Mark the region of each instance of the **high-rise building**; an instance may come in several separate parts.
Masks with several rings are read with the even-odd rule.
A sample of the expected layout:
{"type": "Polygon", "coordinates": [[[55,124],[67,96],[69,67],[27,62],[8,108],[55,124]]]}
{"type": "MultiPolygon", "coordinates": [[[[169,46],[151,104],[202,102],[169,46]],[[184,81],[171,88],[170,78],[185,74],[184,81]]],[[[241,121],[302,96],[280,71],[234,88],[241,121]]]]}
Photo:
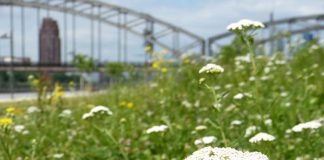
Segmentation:
{"type": "Polygon", "coordinates": [[[59,30],[57,22],[51,18],[44,18],[42,22],[42,23],[39,34],[39,63],[44,64],[60,64],[61,60],[61,54],[60,43],[59,30]]]}

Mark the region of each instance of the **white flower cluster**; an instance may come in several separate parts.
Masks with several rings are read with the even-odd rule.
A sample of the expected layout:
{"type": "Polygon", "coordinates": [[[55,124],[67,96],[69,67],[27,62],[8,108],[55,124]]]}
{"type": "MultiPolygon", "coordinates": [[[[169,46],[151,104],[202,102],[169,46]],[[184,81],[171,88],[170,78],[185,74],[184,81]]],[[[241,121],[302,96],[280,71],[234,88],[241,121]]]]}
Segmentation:
{"type": "Polygon", "coordinates": [[[207,126],[201,125],[198,126],[194,129],[198,131],[205,130],[207,129],[207,126]]]}
{"type": "Polygon", "coordinates": [[[18,133],[20,133],[24,135],[30,134],[29,133],[29,132],[24,125],[16,125],[15,127],[14,125],[14,130],[18,133]]]}
{"type": "Polygon", "coordinates": [[[210,144],[216,141],[218,139],[216,137],[212,136],[208,136],[204,137],[200,139],[195,140],[194,143],[196,145],[206,144],[210,144]]]}
{"type": "Polygon", "coordinates": [[[199,74],[204,73],[220,73],[224,72],[224,68],[218,65],[214,64],[208,64],[206,65],[199,70],[199,74]]]}
{"type": "Polygon", "coordinates": [[[250,63],[251,62],[251,58],[250,54],[245,54],[247,55],[239,56],[235,57],[235,60],[237,65],[241,63],[242,62],[250,63]]]}
{"type": "Polygon", "coordinates": [[[275,140],[275,137],[269,134],[261,132],[262,133],[259,133],[253,137],[248,141],[251,143],[257,143],[263,141],[271,141],[275,140]]]}
{"type": "Polygon", "coordinates": [[[59,115],[59,117],[65,117],[66,118],[71,116],[72,115],[72,111],[68,109],[66,109],[62,111],[59,115]]]}
{"type": "Polygon", "coordinates": [[[258,21],[255,21],[247,19],[243,19],[237,22],[233,23],[231,23],[231,24],[227,26],[227,30],[232,31],[246,30],[253,29],[263,28],[265,27],[263,23],[258,21]]]}
{"type": "Polygon", "coordinates": [[[90,112],[83,114],[82,119],[87,119],[91,117],[93,117],[97,115],[110,115],[114,114],[110,111],[110,109],[104,106],[97,106],[93,108],[92,108],[90,112]]]}
{"type": "Polygon", "coordinates": [[[267,156],[259,152],[244,152],[236,150],[232,148],[218,148],[206,147],[196,151],[191,155],[184,160],[188,160],[233,160],[269,160],[267,156]]]}
{"type": "Polygon", "coordinates": [[[239,93],[235,95],[234,94],[233,99],[238,100],[243,99],[245,97],[250,97],[251,99],[252,95],[248,93],[239,93]]]}
{"type": "Polygon", "coordinates": [[[245,133],[245,137],[248,137],[254,133],[254,132],[259,128],[255,126],[251,126],[247,128],[245,133]]]}
{"type": "Polygon", "coordinates": [[[65,156],[64,155],[63,153],[58,153],[51,156],[55,159],[61,159],[65,156]]]}
{"type": "Polygon", "coordinates": [[[146,130],[146,133],[149,134],[158,132],[162,132],[167,131],[165,130],[169,127],[165,125],[161,125],[159,126],[154,126],[146,130]]]}
{"type": "Polygon", "coordinates": [[[32,106],[28,108],[26,112],[30,114],[32,113],[41,112],[41,111],[38,107],[34,106],[32,106]]]}
{"type": "Polygon", "coordinates": [[[310,121],[305,123],[301,123],[293,127],[291,130],[295,132],[301,132],[306,129],[316,129],[322,126],[321,121],[319,120],[312,120],[314,121],[310,121]]]}
{"type": "Polygon", "coordinates": [[[238,120],[234,120],[231,122],[231,126],[238,126],[242,124],[242,121],[238,120]]]}
{"type": "Polygon", "coordinates": [[[241,99],[244,97],[244,94],[240,93],[236,94],[233,98],[234,99],[238,99],[236,100],[241,99]]]}

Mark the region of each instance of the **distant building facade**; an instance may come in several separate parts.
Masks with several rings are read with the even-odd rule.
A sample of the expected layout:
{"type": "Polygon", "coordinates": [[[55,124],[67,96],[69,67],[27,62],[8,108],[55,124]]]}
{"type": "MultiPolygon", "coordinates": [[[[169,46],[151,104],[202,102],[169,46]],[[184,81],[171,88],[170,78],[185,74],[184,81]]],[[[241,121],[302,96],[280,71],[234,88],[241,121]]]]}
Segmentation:
{"type": "Polygon", "coordinates": [[[61,49],[58,25],[56,21],[50,18],[44,18],[42,22],[42,23],[39,34],[39,63],[44,64],[60,64],[61,60],[61,49]]]}

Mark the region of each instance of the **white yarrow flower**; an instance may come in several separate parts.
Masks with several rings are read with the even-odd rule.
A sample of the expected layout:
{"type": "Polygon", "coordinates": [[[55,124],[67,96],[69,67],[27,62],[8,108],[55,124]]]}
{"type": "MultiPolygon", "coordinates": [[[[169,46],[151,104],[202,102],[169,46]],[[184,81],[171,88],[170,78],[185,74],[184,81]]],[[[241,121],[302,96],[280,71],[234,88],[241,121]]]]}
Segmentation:
{"type": "Polygon", "coordinates": [[[270,119],[266,119],[264,122],[266,125],[271,126],[272,124],[272,120],[270,119]]]}
{"type": "Polygon", "coordinates": [[[231,24],[227,26],[227,30],[232,31],[246,30],[250,29],[254,29],[263,28],[265,27],[263,23],[258,21],[255,21],[247,19],[243,19],[237,22],[233,23],[231,23],[231,24]]]}
{"type": "Polygon", "coordinates": [[[113,114],[110,110],[110,109],[104,106],[97,106],[93,108],[92,108],[90,112],[90,113],[94,114],[98,113],[112,115],[113,114]]]}
{"type": "Polygon", "coordinates": [[[238,120],[234,120],[231,122],[231,126],[238,126],[242,124],[242,121],[238,120]]]}
{"type": "Polygon", "coordinates": [[[72,115],[72,111],[68,109],[64,110],[63,109],[62,113],[59,114],[60,117],[70,117],[72,115]]]}
{"type": "Polygon", "coordinates": [[[184,159],[187,160],[269,160],[267,156],[259,152],[245,152],[239,151],[235,149],[231,148],[218,148],[206,147],[196,151],[191,155],[188,157],[184,159]]]}
{"type": "Polygon", "coordinates": [[[201,138],[194,141],[195,146],[196,145],[205,144],[210,144],[216,141],[218,139],[216,137],[212,136],[207,136],[202,138],[201,138]]]}
{"type": "Polygon", "coordinates": [[[317,120],[313,120],[315,121],[305,122],[307,123],[301,123],[293,127],[292,130],[294,132],[301,132],[306,129],[316,129],[322,126],[321,122],[317,120]]]}
{"type": "Polygon", "coordinates": [[[250,63],[251,61],[251,59],[250,54],[245,54],[247,55],[239,56],[235,57],[235,61],[238,62],[240,62],[237,64],[241,64],[239,63],[242,62],[250,63]]]}
{"type": "Polygon", "coordinates": [[[229,89],[233,87],[233,84],[226,84],[224,87],[227,89],[229,89]]]}
{"type": "Polygon", "coordinates": [[[247,128],[245,133],[245,137],[248,137],[257,130],[257,127],[255,126],[251,126],[247,128]]]}
{"type": "Polygon", "coordinates": [[[184,100],[183,102],[182,100],[182,104],[181,102],[182,106],[183,106],[187,108],[191,108],[192,106],[192,105],[188,100],[184,100]]]}
{"type": "Polygon", "coordinates": [[[198,126],[194,129],[198,131],[205,130],[207,129],[207,126],[201,125],[198,126]]]}
{"type": "Polygon", "coordinates": [[[259,133],[253,137],[251,138],[250,138],[249,142],[252,143],[257,143],[263,141],[271,141],[275,140],[275,137],[269,134],[261,132],[262,133],[259,133]]]}
{"type": "Polygon", "coordinates": [[[29,134],[29,131],[28,130],[24,130],[23,129],[22,134],[25,135],[29,134]]]}
{"type": "Polygon", "coordinates": [[[208,64],[206,65],[199,70],[199,74],[204,73],[220,73],[224,72],[224,68],[218,65],[214,64],[208,64]]]}
{"type": "Polygon", "coordinates": [[[27,113],[31,113],[40,112],[41,111],[38,107],[34,106],[32,106],[27,109],[27,113]]]}
{"type": "Polygon", "coordinates": [[[319,73],[322,75],[320,76],[324,76],[324,72],[319,73]]]}
{"type": "Polygon", "coordinates": [[[243,98],[244,96],[244,94],[240,93],[236,94],[233,98],[233,99],[239,100],[243,98]]]}
{"type": "Polygon", "coordinates": [[[207,79],[205,78],[200,78],[199,80],[199,84],[201,84],[207,79]]]}
{"type": "Polygon", "coordinates": [[[249,81],[255,81],[256,79],[256,78],[252,76],[253,77],[249,77],[249,81]]]}
{"type": "Polygon", "coordinates": [[[288,95],[288,93],[286,92],[281,92],[280,95],[282,97],[287,97],[288,95]]]}
{"type": "Polygon", "coordinates": [[[168,126],[164,125],[159,125],[161,126],[154,126],[146,130],[147,135],[148,134],[160,132],[163,132],[167,130],[168,126]]]}
{"type": "Polygon", "coordinates": [[[93,108],[90,111],[90,112],[83,114],[82,119],[84,119],[84,120],[89,118],[92,117],[93,117],[99,114],[100,115],[111,115],[113,114],[110,109],[104,106],[97,106],[93,108]]]}
{"type": "Polygon", "coordinates": [[[21,133],[25,130],[25,126],[23,125],[16,125],[15,127],[14,125],[14,130],[19,133],[21,133]]]}
{"type": "Polygon", "coordinates": [[[59,154],[54,154],[52,157],[56,159],[61,159],[65,156],[64,155],[63,153],[57,153],[59,154]]]}
{"type": "Polygon", "coordinates": [[[85,113],[84,115],[83,113],[82,119],[84,119],[84,120],[89,118],[94,116],[92,115],[94,114],[89,113],[85,113]]]}

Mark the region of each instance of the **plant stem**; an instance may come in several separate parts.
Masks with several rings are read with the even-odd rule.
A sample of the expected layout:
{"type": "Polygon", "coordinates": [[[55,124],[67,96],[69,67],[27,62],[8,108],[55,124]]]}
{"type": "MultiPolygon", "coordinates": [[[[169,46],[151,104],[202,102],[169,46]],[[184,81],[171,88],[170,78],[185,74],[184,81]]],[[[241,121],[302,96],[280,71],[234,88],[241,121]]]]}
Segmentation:
{"type": "Polygon", "coordinates": [[[115,144],[119,149],[122,155],[125,160],[128,160],[128,158],[127,154],[123,151],[122,147],[113,136],[110,132],[110,131],[105,130],[104,132],[105,132],[112,141],[114,144],[115,142],[115,144]]]}
{"type": "Polygon", "coordinates": [[[250,56],[251,58],[253,69],[254,76],[256,76],[257,71],[256,68],[257,70],[255,59],[255,52],[253,48],[252,49],[252,44],[250,42],[247,38],[247,36],[248,35],[244,34],[242,35],[245,42],[248,47],[250,56]]]}
{"type": "Polygon", "coordinates": [[[6,144],[4,138],[1,136],[0,142],[4,152],[7,157],[8,160],[12,160],[11,154],[10,153],[10,149],[6,144]]]}
{"type": "Polygon", "coordinates": [[[221,126],[219,126],[212,121],[213,120],[207,119],[207,123],[208,121],[214,128],[215,126],[215,128],[220,130],[221,134],[225,147],[229,146],[228,145],[226,137],[223,130],[221,126]]]}

